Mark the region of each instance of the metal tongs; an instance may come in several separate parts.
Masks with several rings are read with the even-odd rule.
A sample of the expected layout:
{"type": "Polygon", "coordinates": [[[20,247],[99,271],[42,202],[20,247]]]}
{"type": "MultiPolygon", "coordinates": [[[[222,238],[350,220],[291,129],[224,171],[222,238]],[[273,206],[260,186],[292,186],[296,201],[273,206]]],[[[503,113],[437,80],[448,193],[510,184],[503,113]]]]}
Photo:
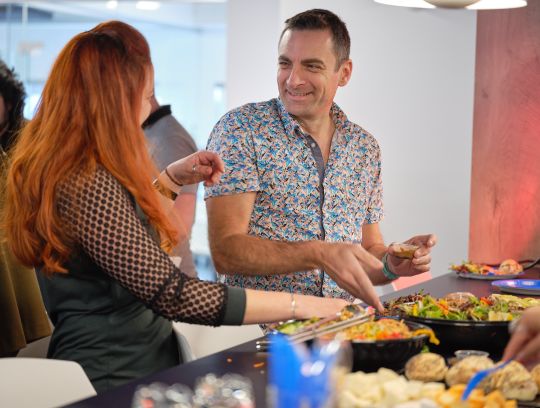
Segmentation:
{"type": "Polygon", "coordinates": [[[523,263],[528,262],[526,263],[531,262],[528,265],[523,267],[523,270],[531,269],[532,268],[538,264],[540,263],[540,258],[535,259],[537,260],[527,261],[523,261],[523,263]]]}
{"type": "MultiPolygon", "coordinates": [[[[348,305],[341,311],[304,327],[287,338],[294,343],[299,343],[311,340],[322,335],[334,333],[343,329],[363,323],[369,320],[374,314],[374,310],[365,309],[358,305],[348,305]],[[341,320],[342,317],[345,312],[353,313],[352,317],[341,320]]],[[[271,343],[270,339],[266,338],[256,342],[256,349],[259,351],[267,351],[271,343]]]]}

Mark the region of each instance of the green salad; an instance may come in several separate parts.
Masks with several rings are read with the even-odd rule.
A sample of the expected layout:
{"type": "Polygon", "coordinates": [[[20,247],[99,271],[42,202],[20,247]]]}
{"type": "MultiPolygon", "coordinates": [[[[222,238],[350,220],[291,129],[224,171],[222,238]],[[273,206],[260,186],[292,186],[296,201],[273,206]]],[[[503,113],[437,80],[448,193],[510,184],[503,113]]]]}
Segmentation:
{"type": "Polygon", "coordinates": [[[510,321],[520,315],[522,311],[530,307],[540,305],[540,299],[528,298],[520,298],[516,296],[509,295],[493,294],[487,297],[477,297],[469,293],[463,292],[455,292],[448,295],[442,298],[435,298],[427,294],[420,293],[410,297],[399,298],[389,303],[387,307],[390,311],[411,316],[427,318],[451,320],[480,321],[510,321]]]}

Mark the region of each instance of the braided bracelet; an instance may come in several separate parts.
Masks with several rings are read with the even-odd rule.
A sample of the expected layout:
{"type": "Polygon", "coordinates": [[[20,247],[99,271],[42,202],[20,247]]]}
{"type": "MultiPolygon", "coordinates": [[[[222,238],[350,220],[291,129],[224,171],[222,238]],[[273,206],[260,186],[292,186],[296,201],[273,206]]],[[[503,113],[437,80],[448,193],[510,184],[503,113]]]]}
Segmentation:
{"type": "Polygon", "coordinates": [[[390,269],[387,261],[388,253],[385,253],[382,259],[383,265],[383,273],[387,279],[391,280],[391,281],[395,280],[399,278],[399,275],[396,274],[391,271],[390,269]]]}

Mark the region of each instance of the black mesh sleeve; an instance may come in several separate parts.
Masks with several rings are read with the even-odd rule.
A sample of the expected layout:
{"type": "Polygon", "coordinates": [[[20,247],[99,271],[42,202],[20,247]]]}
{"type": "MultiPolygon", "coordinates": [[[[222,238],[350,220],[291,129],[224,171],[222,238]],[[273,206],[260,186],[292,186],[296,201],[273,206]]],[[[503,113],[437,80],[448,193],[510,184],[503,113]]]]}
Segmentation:
{"type": "Polygon", "coordinates": [[[147,231],[138,217],[133,203],[127,190],[105,169],[99,167],[92,176],[74,175],[60,185],[57,191],[59,213],[77,244],[108,274],[156,312],[169,319],[207,325],[218,325],[223,323],[227,301],[228,290],[224,285],[191,278],[181,273],[147,231]]]}

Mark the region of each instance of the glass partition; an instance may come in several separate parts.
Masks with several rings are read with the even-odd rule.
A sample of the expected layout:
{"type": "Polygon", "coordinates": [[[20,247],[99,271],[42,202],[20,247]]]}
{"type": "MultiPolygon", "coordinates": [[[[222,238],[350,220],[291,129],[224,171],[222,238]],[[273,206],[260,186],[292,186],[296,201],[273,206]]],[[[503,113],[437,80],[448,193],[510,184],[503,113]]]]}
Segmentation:
{"type": "MultiPolygon", "coordinates": [[[[15,69],[25,85],[27,95],[25,116],[30,119],[33,115],[50,68],[60,50],[71,37],[105,20],[116,19],[133,25],[144,34],[150,45],[155,71],[155,93],[160,104],[170,104],[174,115],[191,134],[200,148],[204,148],[209,134],[214,124],[225,111],[226,4],[222,1],[112,1],[37,1],[4,3],[0,4],[0,58],[15,69]]],[[[214,276],[210,260],[207,239],[206,213],[200,186],[196,220],[192,236],[192,248],[201,278],[210,279],[214,276]]]]}

